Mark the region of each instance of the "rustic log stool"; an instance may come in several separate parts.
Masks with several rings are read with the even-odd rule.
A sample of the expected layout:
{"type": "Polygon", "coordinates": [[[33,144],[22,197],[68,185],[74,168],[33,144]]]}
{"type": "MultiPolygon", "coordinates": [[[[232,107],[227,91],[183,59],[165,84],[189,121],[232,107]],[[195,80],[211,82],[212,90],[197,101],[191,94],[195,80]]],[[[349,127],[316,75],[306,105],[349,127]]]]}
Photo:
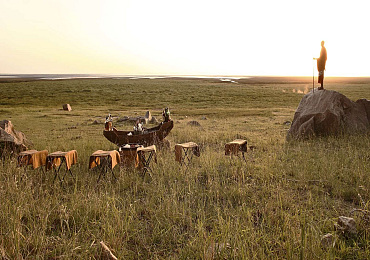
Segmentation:
{"type": "Polygon", "coordinates": [[[151,177],[153,172],[150,166],[151,161],[154,156],[155,162],[157,162],[156,153],[156,146],[154,145],[152,145],[148,147],[140,147],[137,149],[138,157],[139,155],[139,160],[141,164],[141,167],[143,167],[143,171],[142,172],[144,176],[147,171],[151,177]]]}
{"type": "Polygon", "coordinates": [[[45,166],[46,164],[46,158],[48,154],[48,151],[46,150],[39,151],[35,150],[30,150],[19,153],[17,160],[17,166],[20,167],[24,167],[24,171],[26,172],[27,166],[30,165],[35,169],[41,167],[41,170],[44,172],[43,168],[40,166],[45,166]]]}
{"type": "Polygon", "coordinates": [[[109,151],[97,150],[90,156],[89,165],[89,169],[92,169],[96,167],[100,173],[97,182],[97,184],[100,180],[101,176],[105,177],[107,172],[110,171],[114,179],[117,180],[116,176],[114,174],[113,170],[116,165],[120,163],[120,154],[115,150],[109,151]]]}
{"type": "Polygon", "coordinates": [[[247,140],[239,139],[235,139],[235,140],[226,144],[225,145],[225,155],[229,155],[231,159],[233,156],[237,156],[239,159],[243,159],[243,160],[246,164],[247,162],[245,158],[245,154],[247,151],[247,140]],[[240,151],[242,155],[242,158],[240,158],[239,153],[240,151]]]}
{"type": "Polygon", "coordinates": [[[186,142],[188,143],[176,144],[175,147],[175,160],[179,162],[181,165],[185,165],[186,172],[188,168],[189,167],[192,160],[193,156],[194,155],[198,157],[200,156],[200,152],[199,147],[196,143],[192,142],[186,142]]]}
{"type": "Polygon", "coordinates": [[[71,166],[76,164],[77,162],[77,151],[75,150],[70,150],[72,151],[64,152],[60,151],[54,152],[48,155],[46,159],[46,171],[53,169],[54,173],[54,179],[53,181],[54,183],[57,177],[61,183],[64,181],[66,174],[67,176],[68,171],[74,180],[74,176],[71,170],[71,166]],[[59,174],[61,169],[64,164],[65,168],[65,171],[62,179],[61,179],[59,174]]]}

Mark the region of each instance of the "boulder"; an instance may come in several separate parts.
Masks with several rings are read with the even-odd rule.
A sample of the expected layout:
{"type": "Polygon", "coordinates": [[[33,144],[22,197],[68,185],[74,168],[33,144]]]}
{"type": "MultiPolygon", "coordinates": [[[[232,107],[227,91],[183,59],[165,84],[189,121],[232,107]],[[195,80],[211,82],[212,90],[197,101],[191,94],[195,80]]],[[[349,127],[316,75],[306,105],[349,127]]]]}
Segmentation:
{"type": "Polygon", "coordinates": [[[32,145],[32,144],[25,136],[22,132],[15,130],[13,124],[8,120],[2,120],[4,121],[0,121],[0,155],[2,155],[6,153],[6,152],[13,153],[17,153],[23,151],[25,151],[28,147],[32,145]]]}
{"type": "Polygon", "coordinates": [[[124,122],[129,120],[130,118],[127,116],[123,116],[123,117],[118,119],[117,122],[124,122]]]}
{"type": "Polygon", "coordinates": [[[138,117],[137,120],[139,120],[140,123],[144,124],[148,124],[149,122],[148,118],[144,117],[138,117]]]}
{"type": "Polygon", "coordinates": [[[158,122],[158,120],[153,116],[152,116],[150,111],[147,111],[145,114],[145,116],[137,116],[131,117],[125,116],[117,120],[119,121],[116,122],[126,122],[134,124],[137,122],[141,123],[142,124],[149,124],[147,123],[157,124],[158,122]]]}
{"type": "Polygon", "coordinates": [[[189,121],[187,124],[191,126],[201,127],[201,124],[199,122],[195,121],[189,121]]]}
{"type": "Polygon", "coordinates": [[[71,111],[72,109],[70,105],[71,104],[63,104],[63,110],[67,111],[71,111]]]}
{"type": "Polygon", "coordinates": [[[147,118],[139,116],[137,117],[129,117],[127,121],[130,123],[135,124],[137,122],[141,123],[142,124],[147,124],[149,122],[147,118]]]}
{"type": "Polygon", "coordinates": [[[321,239],[321,245],[323,248],[327,248],[334,247],[335,243],[335,239],[333,235],[330,233],[327,234],[322,236],[321,239]]]}
{"type": "Polygon", "coordinates": [[[295,113],[294,118],[288,133],[287,139],[297,139],[315,136],[336,135],[342,133],[347,133],[351,134],[358,133],[367,133],[370,129],[370,101],[365,99],[360,99],[355,102],[352,101],[342,94],[338,92],[330,90],[317,90],[314,92],[310,92],[303,97],[295,113]]]}
{"type": "Polygon", "coordinates": [[[152,112],[148,111],[146,112],[144,117],[147,119],[148,119],[149,123],[151,121],[152,117],[151,113],[152,112]]]}
{"type": "Polygon", "coordinates": [[[362,105],[364,110],[365,108],[367,115],[368,120],[370,123],[370,101],[366,99],[360,99],[355,102],[361,107],[362,105]]]}
{"type": "Polygon", "coordinates": [[[352,236],[357,234],[356,223],[354,219],[349,217],[341,216],[338,219],[338,221],[335,226],[337,227],[335,228],[345,236],[352,236]]]}
{"type": "Polygon", "coordinates": [[[149,122],[152,124],[158,124],[159,123],[157,119],[153,116],[152,116],[151,120],[149,122]]]}

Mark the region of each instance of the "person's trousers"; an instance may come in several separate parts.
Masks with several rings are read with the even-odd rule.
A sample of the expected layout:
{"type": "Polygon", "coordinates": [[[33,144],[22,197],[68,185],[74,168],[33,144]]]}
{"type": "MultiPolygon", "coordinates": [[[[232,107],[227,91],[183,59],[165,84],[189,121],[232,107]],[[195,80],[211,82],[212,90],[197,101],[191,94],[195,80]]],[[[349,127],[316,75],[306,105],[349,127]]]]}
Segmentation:
{"type": "Polygon", "coordinates": [[[318,83],[322,83],[320,84],[323,85],[324,75],[324,71],[319,71],[318,83]]]}

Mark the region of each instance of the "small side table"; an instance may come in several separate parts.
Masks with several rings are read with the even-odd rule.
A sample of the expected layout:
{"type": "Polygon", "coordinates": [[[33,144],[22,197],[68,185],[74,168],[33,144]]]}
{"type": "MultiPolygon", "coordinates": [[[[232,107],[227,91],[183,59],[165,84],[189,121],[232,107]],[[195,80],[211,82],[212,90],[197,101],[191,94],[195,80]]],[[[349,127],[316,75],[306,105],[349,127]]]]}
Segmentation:
{"type": "Polygon", "coordinates": [[[71,166],[76,164],[77,162],[77,151],[75,150],[70,150],[72,151],[64,152],[60,151],[54,152],[48,155],[46,159],[46,171],[53,169],[55,174],[53,182],[55,182],[56,178],[58,177],[58,178],[61,183],[64,181],[65,177],[67,174],[69,172],[73,179],[75,177],[74,176],[71,170],[71,166]],[[62,180],[59,175],[61,168],[64,164],[65,168],[65,170],[62,180]]]}
{"type": "Polygon", "coordinates": [[[245,154],[247,151],[247,140],[240,139],[236,139],[226,144],[225,145],[225,155],[229,155],[230,157],[235,156],[237,156],[239,159],[239,152],[241,152],[243,161],[246,163],[248,163],[247,162],[245,158],[245,154]]]}
{"type": "Polygon", "coordinates": [[[194,155],[198,157],[200,156],[200,151],[199,147],[196,143],[192,142],[188,142],[186,143],[176,144],[175,147],[175,160],[179,162],[181,165],[185,165],[186,171],[188,168],[192,160],[193,156],[194,155]]]}
{"type": "Polygon", "coordinates": [[[150,166],[151,161],[154,156],[155,163],[156,161],[157,163],[156,152],[156,146],[154,145],[150,145],[152,146],[144,147],[139,147],[137,150],[137,151],[141,165],[143,168],[143,174],[144,176],[146,172],[148,172],[150,176],[153,172],[150,166]]]}
{"type": "MultiPolygon", "coordinates": [[[[28,165],[30,165],[35,169],[36,169],[42,166],[45,166],[46,162],[46,158],[48,154],[48,151],[46,150],[39,151],[35,150],[30,150],[19,153],[17,160],[17,166],[20,167],[24,167],[25,172],[28,165]]],[[[43,171],[43,168],[40,169],[43,171]]]]}
{"type": "Polygon", "coordinates": [[[119,147],[119,151],[121,162],[121,167],[125,167],[136,168],[139,166],[139,157],[137,152],[138,148],[144,147],[142,145],[138,144],[126,144],[126,145],[119,147]]]}
{"type": "Polygon", "coordinates": [[[89,165],[89,169],[93,169],[93,168],[97,167],[99,172],[100,172],[97,182],[99,182],[102,175],[105,176],[108,171],[110,171],[115,180],[117,180],[116,176],[114,174],[113,170],[116,165],[120,163],[120,154],[115,150],[109,151],[97,150],[90,156],[89,165]]]}

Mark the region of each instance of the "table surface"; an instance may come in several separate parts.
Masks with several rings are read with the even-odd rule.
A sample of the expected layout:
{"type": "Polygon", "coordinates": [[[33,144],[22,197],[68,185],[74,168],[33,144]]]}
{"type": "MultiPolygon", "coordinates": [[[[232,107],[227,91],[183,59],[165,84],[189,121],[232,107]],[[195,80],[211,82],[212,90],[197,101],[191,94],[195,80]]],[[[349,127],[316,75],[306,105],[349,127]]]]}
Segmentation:
{"type": "Polygon", "coordinates": [[[192,142],[186,142],[188,143],[177,144],[174,146],[179,146],[185,148],[193,148],[198,146],[196,143],[192,142]]]}

